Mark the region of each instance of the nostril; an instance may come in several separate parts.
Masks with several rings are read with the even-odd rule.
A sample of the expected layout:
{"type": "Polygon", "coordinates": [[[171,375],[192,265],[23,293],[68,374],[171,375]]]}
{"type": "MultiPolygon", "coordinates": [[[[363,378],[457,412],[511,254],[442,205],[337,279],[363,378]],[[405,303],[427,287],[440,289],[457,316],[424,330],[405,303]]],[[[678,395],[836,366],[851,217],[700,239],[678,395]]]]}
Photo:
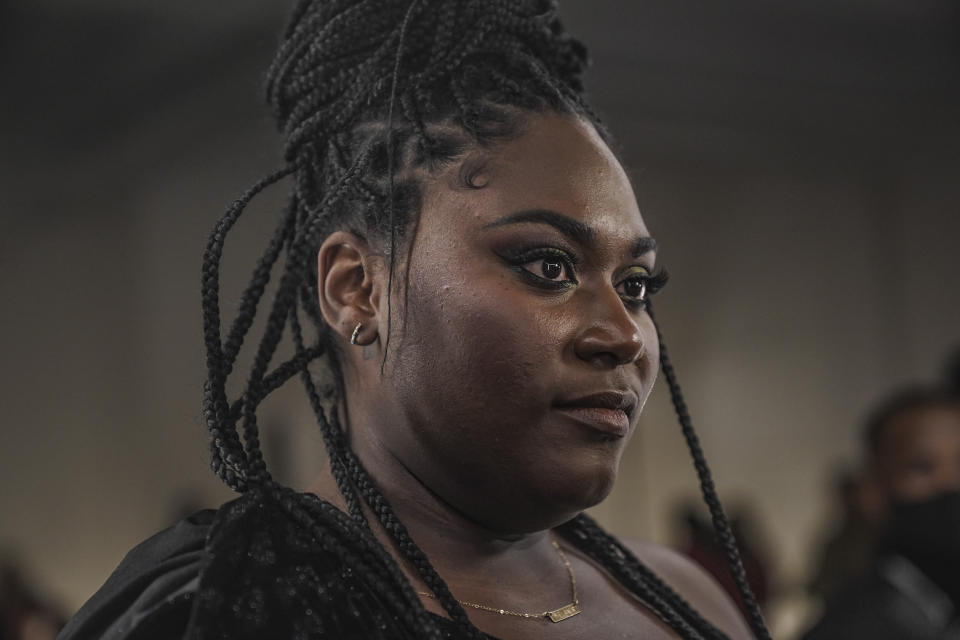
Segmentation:
{"type": "Polygon", "coordinates": [[[625,334],[603,326],[595,326],[582,332],[577,340],[575,352],[581,359],[589,361],[598,361],[610,366],[631,364],[642,358],[646,351],[646,347],[639,331],[625,334]]]}

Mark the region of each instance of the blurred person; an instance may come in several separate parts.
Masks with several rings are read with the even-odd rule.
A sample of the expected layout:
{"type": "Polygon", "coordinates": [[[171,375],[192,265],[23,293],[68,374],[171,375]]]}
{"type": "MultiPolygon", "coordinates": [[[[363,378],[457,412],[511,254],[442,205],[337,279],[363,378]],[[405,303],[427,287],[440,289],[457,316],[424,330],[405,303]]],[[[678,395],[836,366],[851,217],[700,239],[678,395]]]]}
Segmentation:
{"type": "Polygon", "coordinates": [[[38,590],[30,585],[20,569],[13,561],[2,561],[0,565],[0,640],[52,640],[64,624],[64,616],[37,593],[38,590]]]}
{"type": "MultiPolygon", "coordinates": [[[[697,563],[713,576],[746,615],[746,605],[739,596],[738,590],[725,561],[725,553],[715,534],[710,522],[694,504],[684,504],[676,512],[679,542],[678,549],[697,563]]],[[[735,536],[749,586],[761,608],[765,608],[769,598],[769,571],[755,519],[751,517],[749,511],[741,507],[730,510],[730,526],[735,536]]]]}
{"type": "Polygon", "coordinates": [[[849,587],[867,574],[873,563],[876,554],[879,496],[872,482],[867,481],[862,471],[846,469],[837,474],[831,484],[832,503],[830,522],[835,523],[823,539],[819,560],[808,589],[810,593],[828,605],[849,587]]]}
{"type": "Polygon", "coordinates": [[[883,514],[878,541],[878,551],[869,573],[829,604],[819,623],[804,637],[808,640],[867,638],[878,640],[954,640],[960,638],[960,402],[951,392],[938,388],[910,388],[895,395],[877,409],[865,429],[871,481],[882,499],[883,514]]]}
{"type": "Polygon", "coordinates": [[[306,0],[298,3],[268,77],[267,94],[286,139],[285,166],[247,191],[216,226],[203,259],[202,304],[207,364],[204,405],[215,474],[242,496],[215,511],[200,511],[136,547],[65,629],[61,640],[178,638],[550,639],[627,637],[705,639],[754,637],[734,604],[707,574],[679,554],[649,543],[618,540],[581,512],[606,497],[660,366],[665,374],[714,521],[757,638],[768,638],[652,313],[650,298],[666,281],[654,266],[655,244],[642,220],[631,185],[582,93],[585,48],[564,30],[552,2],[540,0],[306,0]],[[257,407],[268,394],[299,375],[329,452],[330,468],[303,494],[275,482],[260,450],[257,407]],[[293,191],[238,306],[238,315],[222,336],[219,271],[226,235],[253,196],[289,176],[293,191]],[[228,400],[227,385],[274,266],[282,265],[242,393],[228,400]],[[313,362],[328,367],[333,383],[325,389],[310,374],[313,362]],[[277,349],[285,337],[294,355],[284,361],[277,349]]]}

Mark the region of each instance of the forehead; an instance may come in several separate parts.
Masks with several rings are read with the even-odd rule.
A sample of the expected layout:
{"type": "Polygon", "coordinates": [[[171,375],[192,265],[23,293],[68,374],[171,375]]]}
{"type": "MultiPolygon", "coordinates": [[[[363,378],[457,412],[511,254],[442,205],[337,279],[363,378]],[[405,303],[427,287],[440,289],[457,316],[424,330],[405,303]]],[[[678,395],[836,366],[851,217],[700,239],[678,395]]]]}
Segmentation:
{"type": "Polygon", "coordinates": [[[478,222],[488,222],[512,212],[530,209],[549,209],[586,223],[597,229],[601,237],[617,237],[632,238],[649,235],[642,219],[630,181],[616,157],[591,125],[578,118],[550,114],[529,117],[519,136],[468,156],[460,166],[448,170],[426,190],[424,215],[434,204],[438,210],[467,209],[478,222]],[[478,189],[464,188],[461,178],[462,171],[471,171],[478,189]]]}

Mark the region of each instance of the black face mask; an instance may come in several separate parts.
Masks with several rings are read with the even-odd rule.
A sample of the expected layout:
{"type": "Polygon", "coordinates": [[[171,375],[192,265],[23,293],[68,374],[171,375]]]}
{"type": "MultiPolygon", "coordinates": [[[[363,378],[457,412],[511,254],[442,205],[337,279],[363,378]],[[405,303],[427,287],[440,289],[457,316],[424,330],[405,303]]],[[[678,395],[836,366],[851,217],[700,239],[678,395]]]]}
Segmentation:
{"type": "Polygon", "coordinates": [[[960,491],[947,491],[923,501],[893,503],[888,524],[885,547],[888,551],[899,554],[914,564],[947,593],[956,605],[960,605],[960,491]]]}

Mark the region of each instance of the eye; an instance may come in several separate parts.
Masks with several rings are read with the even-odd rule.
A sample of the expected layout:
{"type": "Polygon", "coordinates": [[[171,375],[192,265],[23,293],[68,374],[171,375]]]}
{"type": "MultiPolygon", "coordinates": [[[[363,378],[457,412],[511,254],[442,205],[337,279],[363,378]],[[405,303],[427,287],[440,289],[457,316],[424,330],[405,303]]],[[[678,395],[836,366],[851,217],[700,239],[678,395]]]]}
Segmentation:
{"type": "Polygon", "coordinates": [[[504,257],[507,262],[518,274],[532,285],[537,287],[554,290],[567,289],[578,284],[575,266],[576,260],[574,256],[566,251],[558,248],[541,246],[521,250],[515,255],[504,257]]]}
{"type": "Polygon", "coordinates": [[[646,300],[647,289],[646,280],[638,276],[634,276],[624,281],[624,294],[628,297],[635,298],[641,300],[646,300]]]}
{"type": "Polygon", "coordinates": [[[573,280],[571,270],[562,258],[550,256],[524,263],[520,266],[534,275],[546,280],[560,282],[573,280]]]}
{"type": "Polygon", "coordinates": [[[627,304],[637,308],[642,308],[650,296],[660,290],[666,284],[668,277],[666,271],[660,270],[652,275],[647,268],[638,265],[630,268],[622,279],[617,283],[616,287],[622,300],[627,304]]]}
{"type": "Polygon", "coordinates": [[[618,291],[623,299],[627,302],[637,304],[641,304],[646,301],[648,293],[648,283],[651,277],[648,270],[638,266],[630,269],[626,275],[617,285],[618,291]]]}

